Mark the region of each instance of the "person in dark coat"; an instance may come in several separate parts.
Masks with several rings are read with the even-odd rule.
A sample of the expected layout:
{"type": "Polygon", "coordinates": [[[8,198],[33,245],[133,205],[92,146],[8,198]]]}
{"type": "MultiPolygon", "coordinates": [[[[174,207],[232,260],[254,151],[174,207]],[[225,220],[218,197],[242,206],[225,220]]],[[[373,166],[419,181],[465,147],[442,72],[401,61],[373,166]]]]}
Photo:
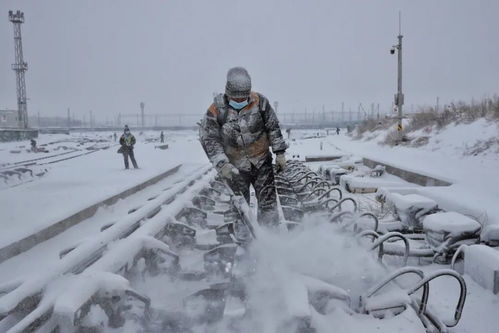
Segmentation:
{"type": "Polygon", "coordinates": [[[37,147],[37,143],[36,140],[32,139],[30,141],[31,147],[31,151],[36,152],[38,151],[37,147]]]}
{"type": "Polygon", "coordinates": [[[164,143],[164,133],[165,132],[161,131],[160,136],[160,142],[163,143],[164,143]]]}
{"type": "Polygon", "coordinates": [[[135,137],[131,134],[130,130],[126,124],[123,135],[120,137],[120,141],[121,148],[120,148],[122,155],[123,153],[125,168],[129,170],[129,163],[128,158],[130,157],[131,160],[134,167],[135,168],[137,169],[138,167],[134,154],[134,146],[136,142],[136,141],[135,137]]]}

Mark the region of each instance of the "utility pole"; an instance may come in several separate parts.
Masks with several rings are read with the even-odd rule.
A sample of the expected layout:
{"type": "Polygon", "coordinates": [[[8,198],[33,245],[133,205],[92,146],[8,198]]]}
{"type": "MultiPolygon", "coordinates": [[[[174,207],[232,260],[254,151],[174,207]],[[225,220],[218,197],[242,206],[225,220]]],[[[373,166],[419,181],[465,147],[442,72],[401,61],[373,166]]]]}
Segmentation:
{"type": "Polygon", "coordinates": [[[71,127],[70,109],[68,106],[67,113],[67,126],[69,130],[71,127]]]}
{"type": "Polygon", "coordinates": [[[145,126],[144,110],[145,104],[146,103],[142,102],[140,103],[141,113],[141,125],[143,129],[145,126]]]}
{"type": "Polygon", "coordinates": [[[341,120],[344,124],[345,120],[344,107],[344,102],[342,102],[341,107],[341,120]]]}
{"type": "Polygon", "coordinates": [[[274,103],[274,109],[277,114],[279,104],[278,101],[274,101],[273,105],[274,103]]]}
{"type": "Polygon", "coordinates": [[[28,64],[24,61],[23,56],[21,32],[21,24],[24,23],[24,13],[18,10],[17,12],[9,11],[9,20],[13,23],[14,31],[15,57],[15,64],[12,65],[12,69],[16,72],[16,85],[18,108],[18,120],[20,128],[28,128],[27,102],[25,78],[25,72],[28,68],[28,64]]]}
{"type": "Polygon", "coordinates": [[[393,46],[389,53],[393,54],[397,51],[398,58],[397,77],[397,92],[394,100],[397,107],[398,115],[399,120],[397,128],[399,132],[402,131],[403,108],[404,100],[404,95],[402,89],[402,42],[403,36],[401,33],[401,14],[399,11],[399,27],[398,44],[393,46]]]}

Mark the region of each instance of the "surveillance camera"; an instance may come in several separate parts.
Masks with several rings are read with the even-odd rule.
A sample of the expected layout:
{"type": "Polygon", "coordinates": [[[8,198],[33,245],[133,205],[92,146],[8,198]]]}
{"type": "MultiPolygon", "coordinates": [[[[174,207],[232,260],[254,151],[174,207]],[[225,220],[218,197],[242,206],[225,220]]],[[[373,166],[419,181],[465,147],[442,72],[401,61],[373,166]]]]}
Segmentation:
{"type": "Polygon", "coordinates": [[[393,54],[391,55],[395,54],[395,49],[393,48],[391,49],[390,50],[390,54],[393,54]]]}

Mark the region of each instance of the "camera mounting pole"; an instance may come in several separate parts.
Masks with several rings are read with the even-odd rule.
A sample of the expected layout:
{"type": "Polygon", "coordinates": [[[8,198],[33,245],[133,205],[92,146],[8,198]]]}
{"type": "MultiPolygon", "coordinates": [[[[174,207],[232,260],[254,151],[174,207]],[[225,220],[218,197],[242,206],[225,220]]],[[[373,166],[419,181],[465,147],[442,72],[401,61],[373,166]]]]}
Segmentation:
{"type": "Polygon", "coordinates": [[[401,14],[399,11],[399,27],[398,44],[393,46],[391,53],[394,54],[397,49],[398,60],[398,64],[397,87],[397,92],[395,95],[395,105],[397,106],[398,116],[399,120],[397,128],[399,132],[403,129],[402,125],[403,113],[404,95],[402,91],[402,40],[403,36],[401,33],[401,14]]]}

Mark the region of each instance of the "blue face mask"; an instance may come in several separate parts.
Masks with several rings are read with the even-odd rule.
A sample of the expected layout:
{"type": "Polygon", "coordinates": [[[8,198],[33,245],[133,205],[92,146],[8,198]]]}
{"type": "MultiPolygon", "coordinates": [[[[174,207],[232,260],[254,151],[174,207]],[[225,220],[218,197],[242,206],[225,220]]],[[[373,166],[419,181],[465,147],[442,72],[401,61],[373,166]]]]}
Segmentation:
{"type": "Polygon", "coordinates": [[[246,100],[242,102],[237,102],[233,100],[229,100],[229,105],[233,108],[237,110],[241,110],[242,109],[248,105],[248,100],[246,100]]]}

